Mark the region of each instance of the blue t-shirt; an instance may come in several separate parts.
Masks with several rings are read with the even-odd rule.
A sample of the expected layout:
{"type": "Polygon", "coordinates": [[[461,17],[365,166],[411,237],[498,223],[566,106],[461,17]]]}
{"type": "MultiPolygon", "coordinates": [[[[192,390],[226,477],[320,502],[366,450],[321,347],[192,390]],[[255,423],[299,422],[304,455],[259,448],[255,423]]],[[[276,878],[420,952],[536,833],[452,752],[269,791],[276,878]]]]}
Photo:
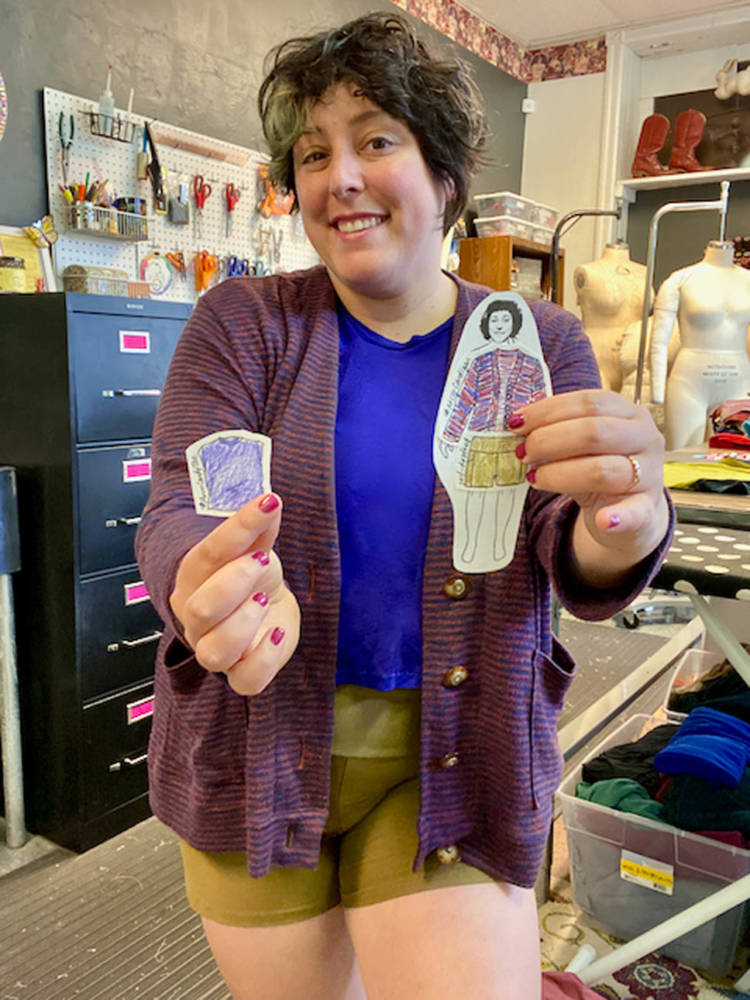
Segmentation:
{"type": "Polygon", "coordinates": [[[426,335],[414,336],[406,343],[397,343],[370,330],[339,304],[338,313],[340,333],[339,391],[335,438],[336,496],[342,579],[338,643],[337,684],[354,684],[384,690],[421,687],[422,633],[422,581],[434,486],[432,451],[433,430],[447,369],[453,318],[426,335]]]}

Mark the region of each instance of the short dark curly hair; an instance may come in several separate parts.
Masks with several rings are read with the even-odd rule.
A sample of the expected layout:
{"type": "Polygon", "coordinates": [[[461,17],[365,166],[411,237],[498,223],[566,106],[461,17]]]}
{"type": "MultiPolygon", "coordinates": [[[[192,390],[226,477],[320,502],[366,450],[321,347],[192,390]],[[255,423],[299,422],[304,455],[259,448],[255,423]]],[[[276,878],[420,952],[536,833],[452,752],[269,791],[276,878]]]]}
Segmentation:
{"type": "Polygon", "coordinates": [[[512,321],[512,328],[508,338],[510,341],[515,340],[519,333],[522,325],[523,319],[521,311],[516,302],[512,300],[493,300],[487,307],[480,320],[480,328],[486,340],[491,339],[489,328],[489,320],[493,313],[497,311],[506,311],[511,315],[512,321]]]}
{"type": "Polygon", "coordinates": [[[443,223],[445,233],[464,210],[471,180],[479,166],[488,163],[483,153],[487,132],[483,101],[466,63],[452,56],[439,56],[430,52],[401,15],[376,11],[352,20],[341,27],[309,36],[290,39],[271,49],[265,63],[266,74],[258,93],[258,110],[271,156],[270,177],[283,188],[296,191],[292,149],[305,127],[312,104],[334,85],[343,81],[353,83],[364,95],[392,117],[406,124],[416,139],[429,170],[437,179],[452,182],[453,192],[447,201],[443,223]]]}

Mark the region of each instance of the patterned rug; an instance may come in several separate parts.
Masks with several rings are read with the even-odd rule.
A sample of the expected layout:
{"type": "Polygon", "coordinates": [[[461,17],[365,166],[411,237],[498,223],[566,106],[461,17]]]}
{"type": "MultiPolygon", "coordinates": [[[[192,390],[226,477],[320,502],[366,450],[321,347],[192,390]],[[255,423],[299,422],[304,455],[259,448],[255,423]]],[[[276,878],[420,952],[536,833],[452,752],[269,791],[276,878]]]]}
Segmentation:
{"type": "MultiPolygon", "coordinates": [[[[591,988],[606,1000],[732,1000],[750,1000],[750,993],[734,991],[732,986],[750,966],[750,942],[748,936],[736,951],[734,968],[724,977],[714,977],[705,972],[699,972],[669,957],[651,954],[619,970],[591,988]]],[[[555,854],[552,867],[551,898],[539,910],[543,970],[564,970],[583,944],[590,944],[599,957],[617,948],[622,941],[589,926],[573,902],[567,863],[567,849],[561,820],[556,823],[555,838],[555,854]]]]}

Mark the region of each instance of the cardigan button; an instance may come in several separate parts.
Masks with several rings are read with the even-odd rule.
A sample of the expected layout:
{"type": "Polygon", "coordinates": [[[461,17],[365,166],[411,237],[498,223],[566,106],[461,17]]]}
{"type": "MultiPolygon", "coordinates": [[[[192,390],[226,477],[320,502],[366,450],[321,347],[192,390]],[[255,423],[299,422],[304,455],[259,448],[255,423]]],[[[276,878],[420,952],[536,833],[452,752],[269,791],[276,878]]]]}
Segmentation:
{"type": "Polygon", "coordinates": [[[447,688],[455,688],[462,684],[468,677],[468,671],[464,665],[458,665],[446,671],[441,681],[442,685],[447,688]]]}
{"type": "Polygon", "coordinates": [[[456,767],[459,763],[459,755],[455,752],[450,752],[440,758],[440,767],[444,769],[451,769],[456,767]]]}
{"type": "Polygon", "coordinates": [[[470,586],[468,580],[460,574],[454,573],[446,579],[443,585],[443,591],[446,596],[453,600],[462,600],[467,596],[470,590],[470,586]]]}
{"type": "Polygon", "coordinates": [[[440,864],[448,865],[457,863],[460,859],[460,853],[457,846],[455,844],[439,848],[436,851],[436,857],[440,864]]]}

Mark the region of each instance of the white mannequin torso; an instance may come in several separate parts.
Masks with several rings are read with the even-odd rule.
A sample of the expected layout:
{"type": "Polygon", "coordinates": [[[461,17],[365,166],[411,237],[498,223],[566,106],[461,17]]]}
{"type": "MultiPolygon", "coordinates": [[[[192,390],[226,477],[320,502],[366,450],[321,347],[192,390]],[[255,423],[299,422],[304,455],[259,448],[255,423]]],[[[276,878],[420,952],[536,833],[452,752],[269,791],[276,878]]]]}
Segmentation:
{"type": "Polygon", "coordinates": [[[711,242],[700,262],[672,273],[662,284],[656,299],[651,350],[653,398],[662,401],[666,395],[665,431],[668,450],[693,445],[706,440],[708,414],[716,406],[730,398],[750,395],[750,366],[746,346],[748,324],[750,320],[750,273],[733,264],[733,247],[731,243],[711,242]],[[676,314],[679,318],[681,345],[667,383],[665,331],[670,328],[676,314]]]}
{"type": "Polygon", "coordinates": [[[584,329],[592,344],[601,373],[604,387],[619,391],[622,384],[622,377],[619,353],[622,340],[629,325],[641,317],[647,267],[631,260],[628,246],[624,244],[608,244],[600,259],[577,267],[574,273],[574,281],[584,329]]]}

